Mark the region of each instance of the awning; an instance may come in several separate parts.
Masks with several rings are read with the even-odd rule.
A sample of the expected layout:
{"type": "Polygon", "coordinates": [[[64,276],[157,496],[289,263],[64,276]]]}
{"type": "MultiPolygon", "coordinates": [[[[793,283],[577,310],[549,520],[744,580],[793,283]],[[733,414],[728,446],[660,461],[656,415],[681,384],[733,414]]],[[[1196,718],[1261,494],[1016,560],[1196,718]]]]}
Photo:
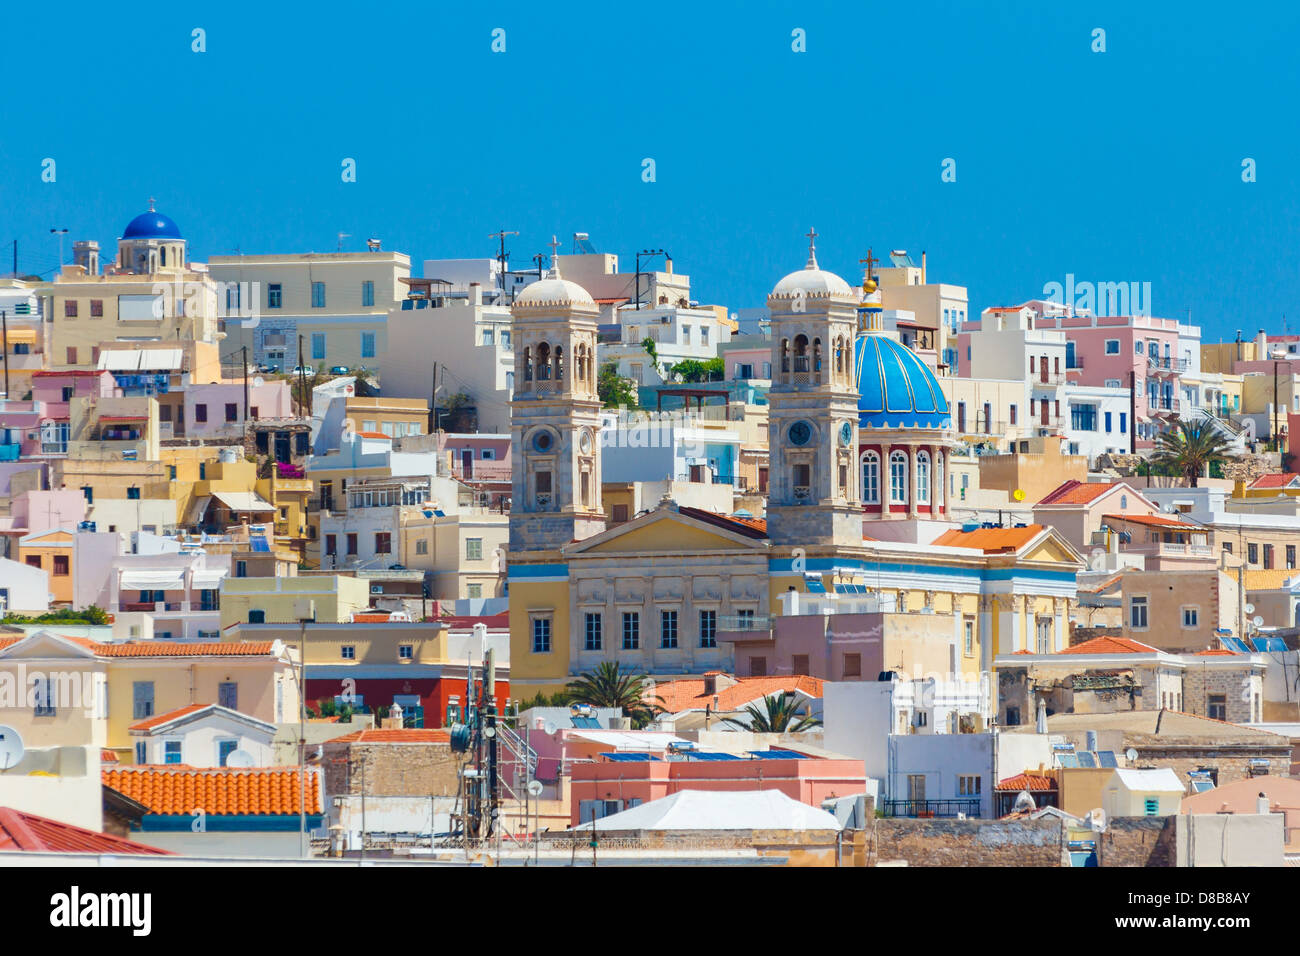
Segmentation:
{"type": "Polygon", "coordinates": [[[211,496],[202,496],[195,499],[191,508],[192,513],[191,522],[195,523],[200,522],[205,514],[212,499],[211,496]]]}
{"type": "Polygon", "coordinates": [[[121,578],[121,589],[146,589],[179,590],[184,588],[184,569],[180,568],[173,569],[155,569],[123,571],[121,578]]]}
{"type": "Polygon", "coordinates": [[[255,493],[245,492],[214,492],[214,496],[232,512],[274,512],[276,508],[255,493]]]}
{"type": "Polygon", "coordinates": [[[107,349],[100,352],[98,369],[119,372],[171,370],[177,370],[182,367],[183,353],[180,349],[107,349]]]}
{"type": "Polygon", "coordinates": [[[36,341],[36,333],[35,329],[14,328],[8,330],[5,341],[9,344],[26,344],[33,345],[36,341]]]}
{"type": "Polygon", "coordinates": [[[194,571],[192,577],[192,585],[194,589],[205,590],[210,590],[219,588],[221,582],[229,573],[223,569],[203,569],[194,571]]]}

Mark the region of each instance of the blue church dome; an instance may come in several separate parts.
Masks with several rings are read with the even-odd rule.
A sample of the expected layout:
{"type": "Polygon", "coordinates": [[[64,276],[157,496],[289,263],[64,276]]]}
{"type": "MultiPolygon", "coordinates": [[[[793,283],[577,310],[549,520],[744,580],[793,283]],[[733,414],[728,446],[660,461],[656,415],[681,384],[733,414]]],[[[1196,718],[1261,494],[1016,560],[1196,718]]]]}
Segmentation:
{"type": "Polygon", "coordinates": [[[858,337],[855,344],[855,361],[858,377],[860,427],[873,429],[911,428],[940,429],[952,427],[948,404],[935,375],[911,350],[886,335],[866,334],[858,337]]]}
{"type": "Polygon", "coordinates": [[[122,236],[123,239],[141,238],[179,239],[183,238],[176,223],[168,217],[155,211],[150,211],[136,216],[127,226],[122,236]]]}

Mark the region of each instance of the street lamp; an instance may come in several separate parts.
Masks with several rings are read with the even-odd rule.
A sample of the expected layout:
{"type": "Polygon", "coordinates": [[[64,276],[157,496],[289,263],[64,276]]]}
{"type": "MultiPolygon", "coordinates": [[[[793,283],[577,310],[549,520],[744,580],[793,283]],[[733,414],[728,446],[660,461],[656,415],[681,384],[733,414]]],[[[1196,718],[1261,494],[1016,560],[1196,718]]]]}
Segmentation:
{"type": "Polygon", "coordinates": [[[59,246],[59,270],[61,270],[63,263],[63,237],[70,231],[66,228],[51,228],[50,233],[58,236],[59,246]]]}
{"type": "MultiPolygon", "coordinates": [[[[300,637],[297,674],[291,669],[290,674],[294,678],[299,704],[299,738],[298,742],[299,760],[300,856],[305,860],[309,854],[308,850],[306,820],[305,745],[305,722],[306,716],[304,678],[306,639],[306,624],[315,620],[315,609],[313,600],[299,600],[296,607],[296,617],[300,626],[300,637]]],[[[285,656],[276,659],[293,666],[292,655],[288,654],[288,648],[284,648],[285,656]]]]}
{"type": "Polygon", "coordinates": [[[660,255],[664,256],[666,264],[671,265],[672,260],[670,255],[663,249],[648,249],[635,253],[635,309],[640,311],[640,293],[639,280],[641,273],[640,267],[642,258],[650,259],[660,255]]]}

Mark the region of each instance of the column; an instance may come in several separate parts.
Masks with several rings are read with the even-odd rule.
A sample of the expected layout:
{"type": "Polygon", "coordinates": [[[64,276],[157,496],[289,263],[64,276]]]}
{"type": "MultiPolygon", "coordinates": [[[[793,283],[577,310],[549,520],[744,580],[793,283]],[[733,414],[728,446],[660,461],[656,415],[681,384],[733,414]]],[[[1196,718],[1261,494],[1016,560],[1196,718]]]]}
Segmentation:
{"type": "Polygon", "coordinates": [[[909,487],[908,502],[908,513],[910,518],[916,518],[918,513],[917,508],[918,489],[917,472],[917,445],[908,445],[908,465],[909,469],[908,482],[909,487]]]}
{"type": "Polygon", "coordinates": [[[949,520],[949,490],[952,480],[949,470],[948,456],[946,450],[936,450],[936,461],[942,459],[943,465],[943,472],[940,491],[944,518],[949,520]]]}

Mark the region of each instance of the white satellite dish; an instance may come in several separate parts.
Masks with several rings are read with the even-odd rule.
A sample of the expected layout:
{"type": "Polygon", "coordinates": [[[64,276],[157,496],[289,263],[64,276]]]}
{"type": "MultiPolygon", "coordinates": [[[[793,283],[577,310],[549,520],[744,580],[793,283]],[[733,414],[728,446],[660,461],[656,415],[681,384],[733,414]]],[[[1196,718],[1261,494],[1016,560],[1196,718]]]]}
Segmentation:
{"type": "Polygon", "coordinates": [[[1264,618],[1261,616],[1257,616],[1252,619],[1252,624],[1257,627],[1263,626],[1265,622],[1264,618]]]}
{"type": "Polygon", "coordinates": [[[0,725],[0,771],[8,770],[18,765],[24,757],[25,749],[21,737],[15,729],[4,725],[0,725]]]}
{"type": "Polygon", "coordinates": [[[260,387],[264,385],[264,379],[259,376],[252,379],[252,385],[255,387],[260,387]]]}
{"type": "Polygon", "coordinates": [[[1013,811],[1031,811],[1037,808],[1034,796],[1028,790],[1021,790],[1015,799],[1013,811]]]}
{"type": "Polygon", "coordinates": [[[1125,755],[1126,759],[1130,764],[1136,761],[1138,757],[1138,753],[1135,749],[1130,747],[1126,750],[1125,755]]]}
{"type": "Polygon", "coordinates": [[[1248,614],[1252,614],[1255,610],[1255,606],[1251,603],[1247,603],[1243,605],[1244,613],[1248,614]]]}
{"type": "Polygon", "coordinates": [[[544,789],[543,784],[539,781],[534,779],[528,783],[527,790],[530,795],[535,797],[540,795],[544,789]]]}
{"type": "Polygon", "coordinates": [[[1104,810],[1101,808],[1094,808],[1087,816],[1087,822],[1090,828],[1095,832],[1103,832],[1106,828],[1106,822],[1104,810]]]}
{"type": "Polygon", "coordinates": [[[256,766],[256,760],[252,754],[242,749],[238,749],[227,755],[226,762],[226,766],[232,768],[252,768],[256,766]]]}
{"type": "Polygon", "coordinates": [[[543,728],[544,732],[549,736],[555,734],[557,728],[553,721],[547,720],[543,728]]]}

